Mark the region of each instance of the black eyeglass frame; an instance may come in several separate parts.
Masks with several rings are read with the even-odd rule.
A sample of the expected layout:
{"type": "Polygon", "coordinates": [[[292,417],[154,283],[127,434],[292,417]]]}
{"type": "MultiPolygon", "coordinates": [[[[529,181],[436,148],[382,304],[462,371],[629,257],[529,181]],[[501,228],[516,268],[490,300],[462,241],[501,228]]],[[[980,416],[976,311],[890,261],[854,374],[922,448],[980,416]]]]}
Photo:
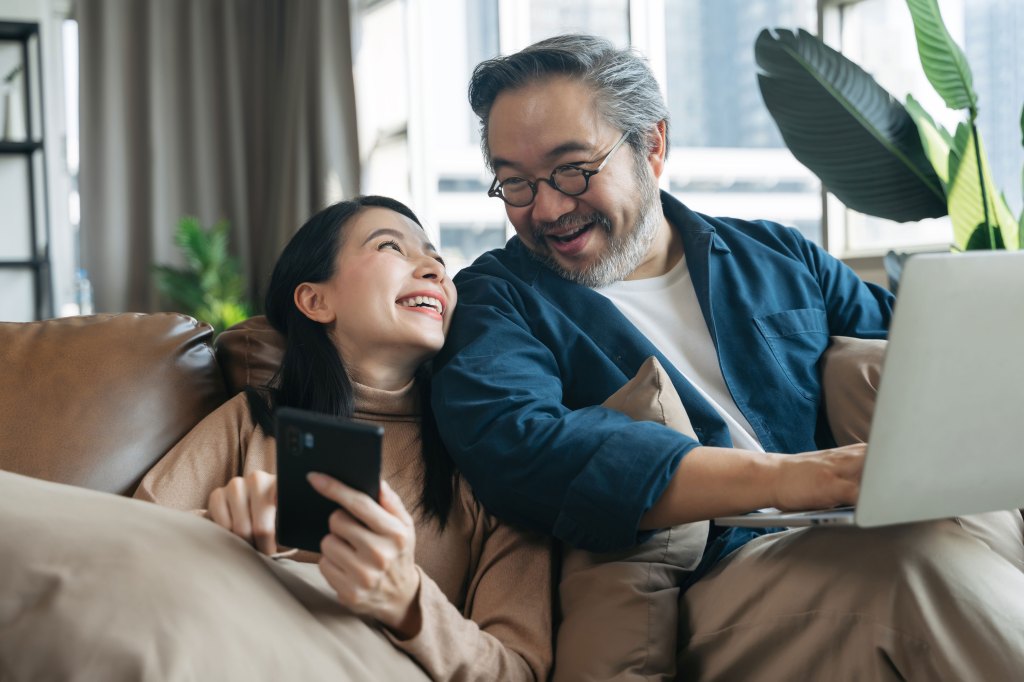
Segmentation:
{"type": "Polygon", "coordinates": [[[591,170],[582,168],[577,164],[562,164],[554,168],[548,178],[540,178],[535,182],[516,176],[500,182],[496,175],[487,193],[488,197],[500,198],[508,205],[518,208],[523,208],[532,204],[535,199],[540,182],[545,182],[557,191],[568,196],[579,196],[588,191],[590,179],[604,168],[613,154],[626,140],[630,132],[626,130],[601,161],[597,168],[591,170]],[[584,179],[584,187],[578,192],[570,192],[559,187],[555,180],[556,173],[565,168],[570,168],[579,171],[584,179]],[[526,203],[518,204],[513,203],[506,198],[502,191],[502,186],[510,180],[519,180],[525,183],[531,190],[531,197],[526,203]]]}

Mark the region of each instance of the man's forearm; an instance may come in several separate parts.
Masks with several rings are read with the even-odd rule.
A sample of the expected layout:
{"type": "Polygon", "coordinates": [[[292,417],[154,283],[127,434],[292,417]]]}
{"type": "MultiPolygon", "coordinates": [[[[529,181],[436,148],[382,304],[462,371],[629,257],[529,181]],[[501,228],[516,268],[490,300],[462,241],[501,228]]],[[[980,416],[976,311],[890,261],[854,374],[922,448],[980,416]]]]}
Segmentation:
{"type": "Polygon", "coordinates": [[[765,507],[776,507],[786,510],[824,508],[856,502],[866,445],[861,443],[832,449],[789,455],[757,452],[737,449],[700,446],[686,454],[660,498],[641,518],[640,530],[655,529],[751,511],[765,507]]]}
{"type": "Polygon", "coordinates": [[[688,452],[677,468],[669,484],[659,499],[641,518],[640,530],[647,530],[661,528],[728,515],[741,513],[772,505],[770,497],[771,482],[777,474],[779,455],[729,448],[700,446],[688,452]]]}

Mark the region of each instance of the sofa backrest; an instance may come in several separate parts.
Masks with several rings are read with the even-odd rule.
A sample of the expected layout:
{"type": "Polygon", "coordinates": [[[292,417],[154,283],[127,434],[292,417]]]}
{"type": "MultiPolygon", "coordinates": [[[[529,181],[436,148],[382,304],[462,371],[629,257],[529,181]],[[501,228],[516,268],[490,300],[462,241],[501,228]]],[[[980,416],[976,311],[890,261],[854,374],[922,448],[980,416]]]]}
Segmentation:
{"type": "Polygon", "coordinates": [[[222,371],[227,392],[230,397],[239,392],[246,386],[260,387],[266,385],[272,378],[276,372],[283,356],[285,344],[282,335],[270,325],[265,316],[255,316],[235,325],[218,335],[215,344],[215,353],[222,371]]]}
{"type": "Polygon", "coordinates": [[[199,421],[226,399],[223,379],[211,348],[212,332],[210,326],[178,313],[100,315],[66,318],[29,323],[0,323],[0,468],[21,474],[121,494],[130,494],[146,471],[199,421]]]}

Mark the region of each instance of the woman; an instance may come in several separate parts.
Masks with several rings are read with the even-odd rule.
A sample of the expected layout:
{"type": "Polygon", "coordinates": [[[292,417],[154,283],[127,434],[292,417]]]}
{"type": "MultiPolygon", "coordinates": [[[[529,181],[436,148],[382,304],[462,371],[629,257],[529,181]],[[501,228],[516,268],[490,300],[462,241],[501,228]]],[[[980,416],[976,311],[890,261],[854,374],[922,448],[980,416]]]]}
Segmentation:
{"type": "Polygon", "coordinates": [[[344,607],[379,624],[394,646],[410,655],[433,679],[545,679],[551,665],[550,550],[546,540],[517,532],[487,515],[455,472],[432,426],[424,365],[441,349],[456,301],[456,291],[414,213],[395,200],[368,196],[330,206],[310,219],[285,248],[275,268],[266,298],[267,319],[287,340],[281,367],[270,388],[251,388],[224,404],[197,426],[146,475],[135,496],[179,509],[203,509],[203,514],[269,555],[277,552],[274,530],[276,487],[272,413],[277,407],[290,406],[377,423],[384,427],[380,503],[324,475],[310,475],[311,486],[342,507],[332,515],[320,556],[294,557],[318,560],[319,571],[344,607]]]}

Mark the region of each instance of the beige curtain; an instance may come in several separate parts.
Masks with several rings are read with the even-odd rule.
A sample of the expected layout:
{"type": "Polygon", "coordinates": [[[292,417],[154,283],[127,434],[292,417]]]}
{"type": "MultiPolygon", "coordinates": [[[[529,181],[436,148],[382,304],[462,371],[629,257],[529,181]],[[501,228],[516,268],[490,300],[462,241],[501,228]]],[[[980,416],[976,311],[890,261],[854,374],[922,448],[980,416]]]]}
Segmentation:
{"type": "Polygon", "coordinates": [[[359,173],[348,0],[76,0],[80,47],[81,164],[80,173],[82,258],[93,282],[98,311],[152,311],[160,308],[151,268],[155,263],[182,264],[172,236],[179,218],[196,214],[205,225],[227,218],[232,224],[232,249],[241,260],[252,295],[262,294],[280,248],[308,216],[326,204],[358,193],[359,173]]]}

